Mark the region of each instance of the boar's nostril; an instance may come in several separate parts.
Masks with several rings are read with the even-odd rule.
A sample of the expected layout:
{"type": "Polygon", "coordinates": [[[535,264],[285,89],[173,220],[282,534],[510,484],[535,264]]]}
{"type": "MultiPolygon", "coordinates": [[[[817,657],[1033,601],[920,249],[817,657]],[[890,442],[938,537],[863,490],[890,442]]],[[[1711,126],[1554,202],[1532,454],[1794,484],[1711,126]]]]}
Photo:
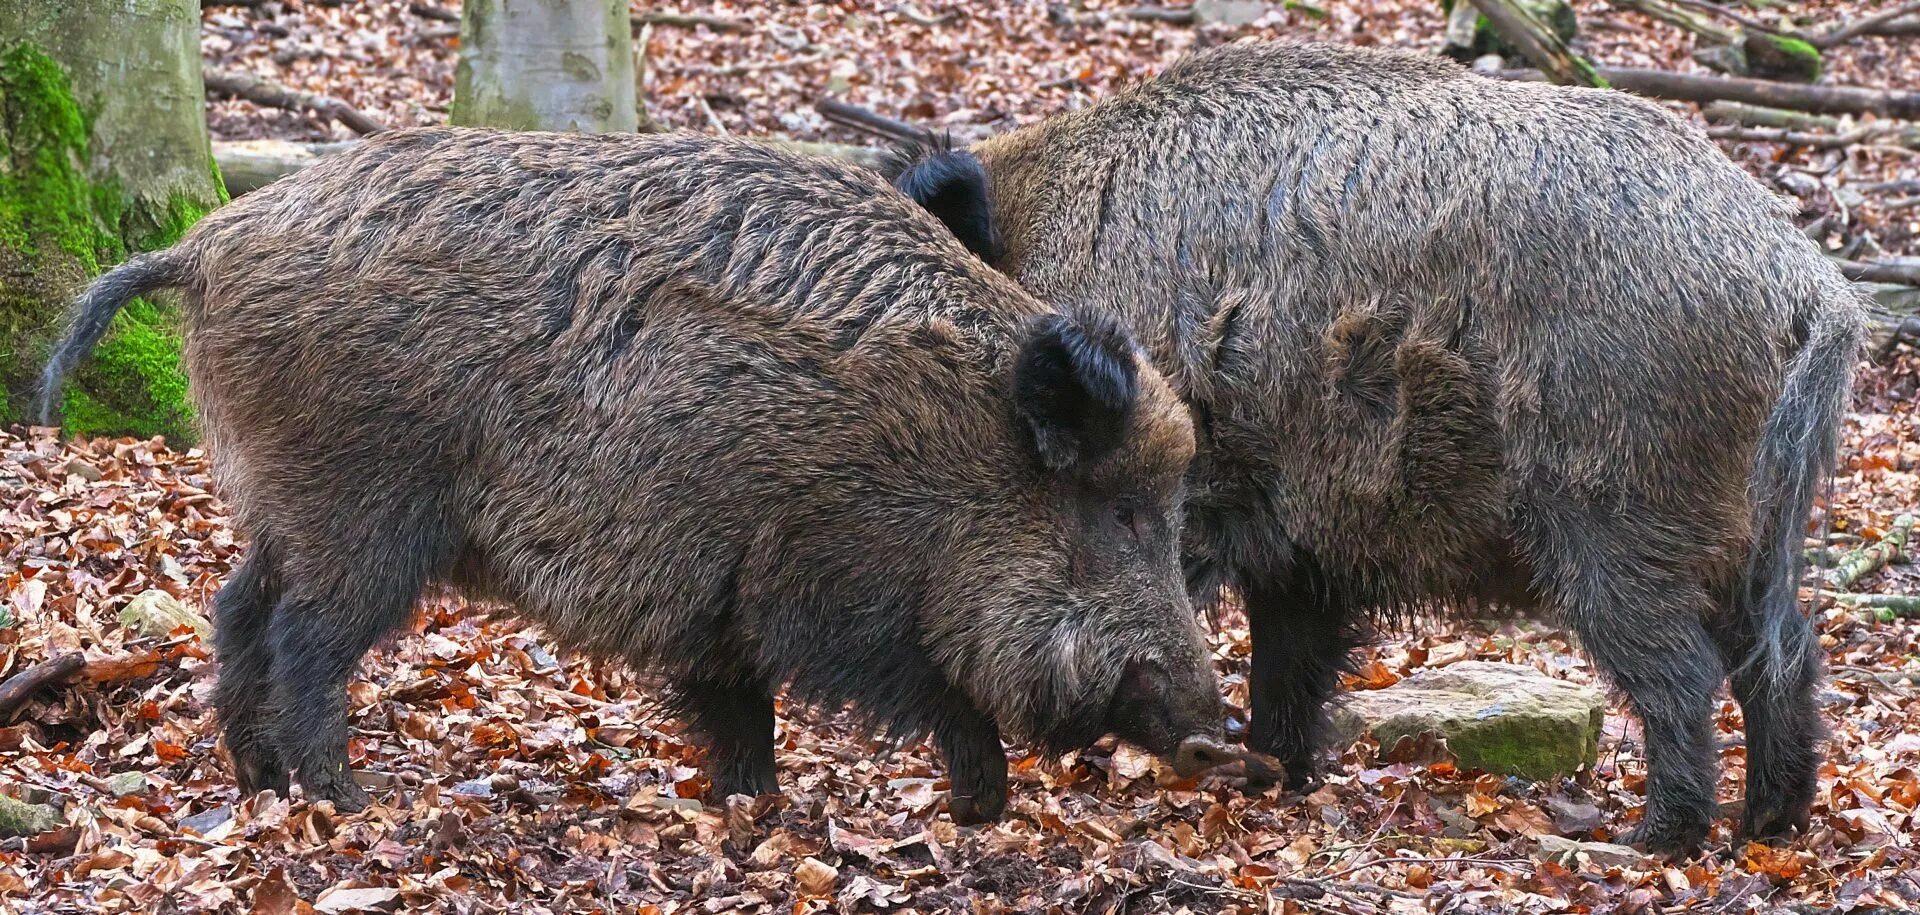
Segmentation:
{"type": "Polygon", "coordinates": [[[1205,736],[1193,736],[1182,741],[1177,749],[1173,763],[1176,774],[1182,777],[1189,777],[1233,761],[1237,756],[1216,738],[1205,736]]]}

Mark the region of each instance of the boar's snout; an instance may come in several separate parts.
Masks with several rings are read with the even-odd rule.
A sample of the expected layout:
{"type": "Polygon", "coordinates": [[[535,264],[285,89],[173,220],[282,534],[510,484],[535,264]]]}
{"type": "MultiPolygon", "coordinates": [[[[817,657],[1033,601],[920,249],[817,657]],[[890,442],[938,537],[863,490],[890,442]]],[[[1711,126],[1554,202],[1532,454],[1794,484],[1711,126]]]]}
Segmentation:
{"type": "Polygon", "coordinates": [[[1239,753],[1217,738],[1206,735],[1194,735],[1186,738],[1179,743],[1171,762],[1176,774],[1184,779],[1240,759],[1239,753]]]}

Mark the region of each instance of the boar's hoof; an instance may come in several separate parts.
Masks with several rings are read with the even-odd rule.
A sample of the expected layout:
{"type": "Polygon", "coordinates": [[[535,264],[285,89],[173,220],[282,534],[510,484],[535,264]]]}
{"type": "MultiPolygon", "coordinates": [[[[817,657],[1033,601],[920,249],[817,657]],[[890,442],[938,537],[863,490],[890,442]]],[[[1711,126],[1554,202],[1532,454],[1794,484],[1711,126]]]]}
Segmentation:
{"type": "Polygon", "coordinates": [[[322,778],[301,778],[301,786],[309,803],[325,800],[332,802],[336,811],[343,814],[360,812],[368,807],[372,801],[366,791],[353,781],[349,772],[341,771],[322,778]]]}
{"type": "Polygon", "coordinates": [[[968,826],[989,823],[999,820],[1004,813],[1006,805],[1006,797],[1002,794],[990,794],[970,797],[954,794],[949,797],[949,811],[951,818],[956,825],[968,826]]]}
{"type": "Polygon", "coordinates": [[[1809,817],[1807,807],[1803,804],[1797,804],[1785,799],[1771,799],[1762,801],[1749,794],[1740,832],[1740,838],[1761,841],[1788,838],[1808,831],[1809,817]]]}
{"type": "Polygon", "coordinates": [[[1243,773],[1249,787],[1262,790],[1288,780],[1289,768],[1273,757],[1251,750],[1239,753],[1239,758],[1244,762],[1243,773]]]}
{"type": "Polygon", "coordinates": [[[1655,821],[1644,823],[1621,835],[1616,842],[1669,858],[1682,858],[1689,857],[1698,851],[1706,838],[1707,823],[1691,824],[1664,823],[1655,821]]]}
{"type": "Polygon", "coordinates": [[[1191,777],[1242,758],[1240,754],[1216,738],[1203,735],[1187,737],[1178,745],[1173,762],[1174,773],[1183,778],[1191,777]]]}
{"type": "Polygon", "coordinates": [[[241,798],[250,798],[262,791],[271,790],[280,798],[287,798],[290,794],[291,779],[287,769],[274,760],[263,759],[247,754],[234,754],[233,765],[241,798]]]}

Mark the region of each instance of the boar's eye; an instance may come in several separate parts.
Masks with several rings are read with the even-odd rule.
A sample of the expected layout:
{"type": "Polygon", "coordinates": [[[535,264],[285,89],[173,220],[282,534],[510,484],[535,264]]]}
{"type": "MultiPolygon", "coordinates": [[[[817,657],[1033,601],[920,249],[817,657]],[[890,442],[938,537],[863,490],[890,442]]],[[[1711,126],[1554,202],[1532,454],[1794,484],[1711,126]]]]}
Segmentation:
{"type": "Polygon", "coordinates": [[[1116,525],[1135,540],[1141,539],[1145,533],[1144,524],[1135,506],[1129,502],[1122,502],[1115,505],[1113,517],[1116,525]]]}

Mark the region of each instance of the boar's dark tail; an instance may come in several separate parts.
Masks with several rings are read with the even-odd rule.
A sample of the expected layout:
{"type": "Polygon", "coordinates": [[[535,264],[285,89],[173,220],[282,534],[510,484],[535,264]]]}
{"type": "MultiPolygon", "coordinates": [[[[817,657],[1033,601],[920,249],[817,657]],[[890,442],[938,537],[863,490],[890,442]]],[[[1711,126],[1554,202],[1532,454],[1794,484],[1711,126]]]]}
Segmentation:
{"type": "Polygon", "coordinates": [[[1797,591],[1803,575],[1803,546],[1806,524],[1817,491],[1833,472],[1840,422],[1848,401],[1852,367],[1862,347],[1861,329],[1850,319],[1853,309],[1835,308],[1817,317],[1800,351],[1793,358],[1780,396],[1763,430],[1750,490],[1755,504],[1754,541],[1748,560],[1742,606],[1752,638],[1751,653],[1742,666],[1758,667],[1766,683],[1776,687],[1811,681],[1818,667],[1817,636],[1798,607],[1797,591]]]}
{"type": "Polygon", "coordinates": [[[184,285],[191,276],[191,262],[182,250],[176,248],[135,255],[97,279],[80,295],[70,309],[68,333],[53,349],[43,372],[37,405],[39,422],[51,426],[65,376],[93,350],[106,333],[114,316],[133,298],[156,290],[184,285]]]}

